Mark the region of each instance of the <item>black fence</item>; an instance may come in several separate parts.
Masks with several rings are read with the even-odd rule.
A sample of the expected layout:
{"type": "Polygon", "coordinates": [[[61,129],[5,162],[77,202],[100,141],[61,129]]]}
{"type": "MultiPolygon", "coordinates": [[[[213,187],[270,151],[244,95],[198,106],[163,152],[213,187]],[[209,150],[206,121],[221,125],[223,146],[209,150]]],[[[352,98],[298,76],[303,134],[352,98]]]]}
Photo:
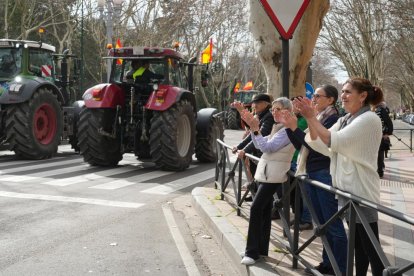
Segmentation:
{"type": "Polygon", "coordinates": [[[406,148],[410,149],[410,152],[414,151],[413,150],[413,135],[414,129],[412,128],[395,128],[392,135],[396,140],[390,150],[406,150],[406,148]],[[408,132],[410,133],[406,137],[405,133],[409,133],[408,132]],[[402,144],[402,148],[397,146],[401,146],[402,144]],[[398,134],[395,133],[398,132],[398,134]]]}
{"type": "MultiPolygon", "coordinates": [[[[383,276],[392,275],[402,275],[406,272],[414,272],[414,260],[408,260],[406,265],[399,267],[391,266],[390,262],[387,258],[381,246],[370,227],[368,222],[361,210],[361,206],[376,210],[385,215],[406,223],[412,227],[414,224],[414,218],[382,205],[374,203],[357,196],[334,188],[317,181],[312,180],[303,176],[295,177],[292,172],[289,172],[289,180],[283,184],[283,197],[275,201],[281,218],[283,229],[282,235],[278,235],[278,238],[287,251],[293,256],[292,268],[298,268],[298,261],[311,270],[314,275],[322,275],[318,271],[314,270],[312,266],[301,254],[316,238],[320,237],[336,275],[341,275],[339,268],[325,234],[327,227],[338,218],[342,218],[346,212],[349,218],[348,225],[347,276],[353,275],[353,266],[355,242],[355,227],[357,218],[359,218],[384,266],[383,276]],[[326,223],[321,225],[307,195],[304,186],[306,183],[330,192],[345,199],[347,203],[331,217],[326,223]],[[313,235],[307,240],[299,245],[299,219],[300,212],[299,199],[301,195],[304,202],[308,207],[315,227],[313,235]],[[290,226],[290,194],[295,188],[294,224],[290,226]]],[[[237,208],[237,215],[240,216],[241,207],[244,202],[248,194],[255,195],[248,189],[242,193],[242,185],[243,181],[248,181],[251,186],[254,180],[249,171],[244,160],[238,159],[232,163],[230,160],[231,147],[218,139],[217,142],[217,152],[218,156],[216,166],[215,183],[215,187],[220,188],[222,200],[226,195],[226,190],[231,184],[236,202],[228,202],[237,208]]],[[[246,158],[258,163],[258,158],[246,153],[246,158]]]]}

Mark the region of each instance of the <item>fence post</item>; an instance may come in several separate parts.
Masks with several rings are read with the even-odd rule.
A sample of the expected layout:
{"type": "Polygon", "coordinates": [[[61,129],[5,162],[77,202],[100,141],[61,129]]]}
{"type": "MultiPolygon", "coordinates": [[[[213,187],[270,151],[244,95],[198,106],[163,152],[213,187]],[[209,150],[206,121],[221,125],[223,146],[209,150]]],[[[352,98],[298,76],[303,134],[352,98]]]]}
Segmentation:
{"type": "Polygon", "coordinates": [[[352,202],[350,202],[349,207],[349,231],[348,252],[347,257],[348,255],[347,262],[347,268],[346,275],[348,276],[352,276],[353,274],[354,251],[355,247],[355,240],[356,220],[356,213],[352,202]]]}
{"type": "Polygon", "coordinates": [[[222,163],[222,170],[221,181],[221,185],[220,189],[221,191],[220,196],[221,200],[224,200],[224,188],[226,176],[226,171],[227,163],[226,165],[227,159],[225,153],[226,150],[223,146],[223,155],[224,157],[222,163]]]}
{"type": "MultiPolygon", "coordinates": [[[[242,163],[244,159],[238,159],[240,160],[238,168],[238,179],[237,188],[238,186],[237,195],[237,203],[240,202],[241,198],[242,176],[242,171],[243,167],[242,163]]],[[[241,212],[239,204],[237,204],[237,216],[240,216],[241,214],[241,212]]]]}

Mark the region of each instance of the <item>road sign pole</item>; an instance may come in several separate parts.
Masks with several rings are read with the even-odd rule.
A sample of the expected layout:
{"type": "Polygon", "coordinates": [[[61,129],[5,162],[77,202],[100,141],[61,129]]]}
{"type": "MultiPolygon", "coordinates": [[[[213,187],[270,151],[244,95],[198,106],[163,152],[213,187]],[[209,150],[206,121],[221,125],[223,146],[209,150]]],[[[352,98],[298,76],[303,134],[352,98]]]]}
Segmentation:
{"type": "Polygon", "coordinates": [[[289,95],[289,39],[280,38],[282,39],[282,95],[285,97],[290,98],[289,95]]]}

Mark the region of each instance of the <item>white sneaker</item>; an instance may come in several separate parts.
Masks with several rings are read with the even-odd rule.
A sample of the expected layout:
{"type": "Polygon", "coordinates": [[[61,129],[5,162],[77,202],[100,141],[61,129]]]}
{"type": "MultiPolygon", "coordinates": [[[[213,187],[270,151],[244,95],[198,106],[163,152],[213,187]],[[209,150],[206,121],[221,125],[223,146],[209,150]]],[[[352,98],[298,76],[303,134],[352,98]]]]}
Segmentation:
{"type": "Polygon", "coordinates": [[[241,264],[245,265],[247,266],[252,265],[257,261],[255,260],[254,259],[247,256],[244,256],[242,260],[241,259],[241,264]]]}

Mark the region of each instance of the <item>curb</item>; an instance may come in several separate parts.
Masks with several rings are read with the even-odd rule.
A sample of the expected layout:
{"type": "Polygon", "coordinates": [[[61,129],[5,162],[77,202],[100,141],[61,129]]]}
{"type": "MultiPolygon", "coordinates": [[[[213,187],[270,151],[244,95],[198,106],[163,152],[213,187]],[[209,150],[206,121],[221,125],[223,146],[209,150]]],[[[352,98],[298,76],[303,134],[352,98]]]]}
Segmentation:
{"type": "Polygon", "coordinates": [[[219,245],[230,258],[233,263],[235,268],[240,272],[240,275],[258,276],[279,275],[275,269],[269,264],[261,260],[251,266],[245,266],[240,264],[241,259],[239,254],[245,250],[246,241],[244,237],[236,227],[229,222],[207,197],[204,192],[202,187],[197,187],[192,190],[192,199],[193,205],[219,245]]]}

